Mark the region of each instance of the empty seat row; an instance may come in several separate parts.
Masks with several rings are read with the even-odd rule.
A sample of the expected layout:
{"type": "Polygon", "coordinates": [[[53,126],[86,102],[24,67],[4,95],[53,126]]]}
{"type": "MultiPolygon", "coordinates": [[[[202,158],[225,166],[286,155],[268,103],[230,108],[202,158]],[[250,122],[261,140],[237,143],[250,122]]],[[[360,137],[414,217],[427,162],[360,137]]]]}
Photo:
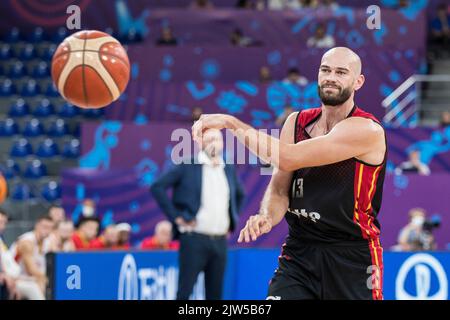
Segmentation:
{"type": "Polygon", "coordinates": [[[61,189],[60,184],[56,181],[52,180],[44,183],[42,187],[37,190],[28,184],[23,182],[17,183],[11,186],[10,187],[10,195],[12,199],[20,201],[24,200],[28,200],[36,198],[39,196],[47,201],[52,202],[61,199],[61,189]]]}
{"type": "Polygon", "coordinates": [[[9,137],[20,134],[26,137],[39,137],[45,135],[52,137],[62,137],[66,135],[70,135],[79,136],[79,125],[77,125],[73,131],[70,130],[68,125],[64,119],[57,119],[51,122],[46,129],[45,125],[39,119],[35,118],[30,119],[25,122],[23,130],[20,130],[18,123],[11,118],[8,118],[4,120],[0,120],[0,137],[9,137]]]}
{"type": "Polygon", "coordinates": [[[35,59],[41,59],[47,61],[51,60],[57,48],[57,44],[52,44],[43,48],[39,50],[32,44],[28,44],[22,47],[18,50],[14,50],[13,46],[9,44],[4,44],[0,46],[0,61],[4,61],[15,58],[24,61],[29,61],[35,59]]]}
{"type": "MultiPolygon", "coordinates": [[[[94,118],[102,116],[104,113],[104,109],[82,109],[68,102],[63,102],[62,105],[54,105],[48,98],[38,98],[37,103],[33,109],[22,97],[14,100],[11,104],[8,111],[8,116],[15,118],[25,117],[29,115],[40,118],[52,116],[58,116],[64,118],[69,118],[81,115],[90,118],[94,118]]],[[[32,99],[36,99],[36,98],[29,98],[32,99]]]]}
{"type": "Polygon", "coordinates": [[[49,41],[59,43],[65,39],[69,34],[68,30],[62,27],[51,33],[47,32],[41,27],[37,27],[31,32],[22,32],[18,27],[14,27],[2,37],[2,41],[9,43],[17,43],[21,41],[26,41],[32,43],[37,43],[45,41],[49,41]]]}
{"type": "Polygon", "coordinates": [[[32,144],[25,138],[20,138],[13,143],[10,150],[10,157],[24,158],[31,155],[35,155],[42,158],[50,158],[61,155],[66,158],[78,158],[80,155],[80,143],[78,139],[72,139],[64,143],[63,150],[61,151],[57,144],[53,139],[47,138],[40,142],[34,152],[32,144]]]}
{"type": "Polygon", "coordinates": [[[28,67],[21,61],[16,61],[8,65],[0,66],[0,75],[8,77],[12,79],[17,79],[26,76],[30,76],[34,78],[41,79],[45,78],[50,76],[50,67],[49,63],[42,61],[33,64],[28,67]]]}
{"type": "Polygon", "coordinates": [[[43,94],[50,97],[56,97],[60,95],[53,83],[49,82],[44,89],[41,87],[36,80],[30,79],[23,84],[20,88],[14,84],[11,79],[7,78],[0,82],[0,97],[6,97],[14,95],[19,94],[23,97],[31,97],[39,95],[39,94],[43,94]]]}

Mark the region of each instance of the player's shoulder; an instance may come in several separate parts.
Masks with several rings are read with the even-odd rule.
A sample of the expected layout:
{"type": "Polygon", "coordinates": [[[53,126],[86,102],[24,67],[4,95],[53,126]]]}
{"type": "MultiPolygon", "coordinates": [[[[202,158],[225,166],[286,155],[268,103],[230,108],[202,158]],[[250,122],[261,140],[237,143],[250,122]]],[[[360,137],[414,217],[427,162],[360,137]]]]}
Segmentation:
{"type": "Polygon", "coordinates": [[[350,118],[354,118],[356,117],[368,119],[373,121],[382,126],[382,125],[379,119],[372,114],[364,110],[359,107],[355,107],[352,113],[350,118]]]}
{"type": "Polygon", "coordinates": [[[302,127],[304,127],[319,115],[321,111],[321,106],[316,108],[305,109],[300,111],[296,114],[296,124],[302,127]]]}

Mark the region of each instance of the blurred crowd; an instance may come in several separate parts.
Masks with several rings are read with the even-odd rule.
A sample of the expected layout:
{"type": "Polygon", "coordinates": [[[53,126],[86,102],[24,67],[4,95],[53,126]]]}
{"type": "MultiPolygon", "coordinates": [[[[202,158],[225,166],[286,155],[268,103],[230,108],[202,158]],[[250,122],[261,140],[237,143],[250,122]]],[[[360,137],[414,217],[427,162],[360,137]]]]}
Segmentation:
{"type": "Polygon", "coordinates": [[[47,254],[61,252],[104,250],[178,250],[178,242],[172,240],[172,224],[167,221],[161,221],[156,225],[154,235],[147,238],[133,248],[130,243],[131,226],[125,222],[107,225],[101,228],[100,220],[95,216],[95,203],[89,199],[84,202],[83,214],[76,224],[71,220],[67,218],[64,209],[59,206],[51,206],[47,214],[36,219],[33,230],[20,235],[8,248],[2,238],[2,234],[8,223],[8,214],[0,208],[0,299],[44,300],[46,296],[46,290],[49,280],[46,273],[47,261],[47,254]]]}

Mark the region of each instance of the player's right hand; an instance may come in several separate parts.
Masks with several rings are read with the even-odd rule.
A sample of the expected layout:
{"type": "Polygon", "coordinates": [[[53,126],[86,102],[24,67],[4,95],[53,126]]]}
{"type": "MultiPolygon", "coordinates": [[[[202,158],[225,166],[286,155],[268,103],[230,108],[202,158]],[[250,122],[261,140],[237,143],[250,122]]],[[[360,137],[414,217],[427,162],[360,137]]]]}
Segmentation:
{"type": "Polygon", "coordinates": [[[272,228],[272,220],[269,216],[261,214],[250,216],[245,227],[241,231],[238,239],[238,243],[241,243],[243,241],[247,243],[251,241],[255,241],[257,238],[263,234],[270,232],[272,228]]]}

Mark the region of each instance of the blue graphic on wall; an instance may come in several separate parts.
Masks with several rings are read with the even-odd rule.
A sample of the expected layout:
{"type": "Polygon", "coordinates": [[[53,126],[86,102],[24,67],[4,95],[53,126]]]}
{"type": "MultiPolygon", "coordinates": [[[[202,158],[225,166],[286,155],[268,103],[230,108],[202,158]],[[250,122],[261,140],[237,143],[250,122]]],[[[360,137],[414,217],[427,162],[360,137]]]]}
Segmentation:
{"type": "Polygon", "coordinates": [[[251,124],[256,127],[263,126],[265,121],[268,121],[272,119],[272,115],[268,112],[263,110],[252,110],[251,113],[253,120],[252,118],[251,124]]]}
{"type": "Polygon", "coordinates": [[[335,8],[337,9],[333,11],[333,15],[336,17],[340,17],[345,16],[349,25],[354,25],[355,21],[354,12],[355,12],[352,8],[346,7],[338,7],[340,8],[335,8]]]}
{"type": "Polygon", "coordinates": [[[195,82],[193,81],[189,81],[186,83],[186,87],[190,93],[193,98],[197,100],[201,100],[211,95],[215,92],[215,88],[213,84],[209,82],[204,82],[203,84],[203,88],[199,88],[195,82]]]}
{"type": "Polygon", "coordinates": [[[211,80],[216,79],[220,74],[220,66],[216,59],[208,59],[203,62],[201,66],[201,75],[202,75],[204,79],[211,80]]]}
{"type": "Polygon", "coordinates": [[[267,61],[269,65],[276,65],[280,63],[282,58],[280,51],[276,50],[274,51],[272,51],[267,54],[267,61]]]}
{"type": "Polygon", "coordinates": [[[147,35],[149,31],[145,21],[151,12],[147,9],[142,12],[138,18],[133,18],[130,12],[127,2],[124,0],[116,0],[115,5],[116,12],[117,18],[117,22],[119,30],[119,33],[123,35],[128,33],[132,30],[139,34],[143,36],[147,35]]]}
{"type": "Polygon", "coordinates": [[[430,140],[425,140],[419,141],[409,146],[406,150],[408,154],[412,151],[419,151],[420,155],[420,159],[423,163],[428,165],[436,155],[450,151],[450,127],[448,127],[442,131],[433,131],[430,136],[430,140]]]}
{"type": "MultiPolygon", "coordinates": [[[[409,2],[408,6],[399,10],[399,12],[403,14],[406,18],[412,21],[413,20],[425,9],[426,9],[428,2],[428,0],[416,0],[412,1],[409,1],[409,2]]],[[[382,5],[386,7],[394,7],[398,6],[399,2],[399,0],[382,0],[382,5]]]]}
{"type": "Polygon", "coordinates": [[[146,115],[141,113],[140,113],[135,116],[134,123],[137,125],[146,125],[148,123],[148,119],[146,115]]]}
{"type": "Polygon", "coordinates": [[[247,81],[237,81],[235,85],[237,89],[238,89],[251,96],[257,96],[259,91],[257,86],[247,81]]]}
{"type": "Polygon", "coordinates": [[[161,171],[165,172],[172,168],[174,165],[171,154],[172,154],[172,149],[173,149],[172,145],[167,145],[165,148],[165,160],[163,166],[163,170],[161,171]]]}
{"type": "Polygon", "coordinates": [[[242,96],[238,94],[233,90],[228,90],[230,91],[222,91],[219,96],[216,100],[216,102],[219,107],[219,108],[223,109],[232,114],[241,113],[243,110],[247,105],[247,100],[242,96]]]}
{"type": "Polygon", "coordinates": [[[101,225],[102,229],[106,228],[106,227],[115,223],[114,218],[113,220],[114,215],[113,211],[110,209],[108,210],[107,210],[103,216],[101,221],[101,225]]]}
{"type": "Polygon", "coordinates": [[[307,15],[303,17],[292,26],[291,31],[294,34],[299,32],[304,28],[312,21],[314,20],[314,17],[311,15],[307,15]]]}
{"type": "Polygon", "coordinates": [[[270,109],[274,112],[276,116],[280,115],[288,104],[296,109],[303,109],[320,106],[320,100],[317,91],[317,82],[312,82],[304,87],[292,84],[280,82],[275,82],[269,86],[266,93],[267,103],[270,109]]]}
{"type": "Polygon", "coordinates": [[[117,134],[122,128],[122,124],[117,121],[106,121],[101,124],[96,130],[94,138],[94,144],[93,148],[80,159],[80,167],[87,168],[108,169],[110,166],[111,150],[118,146],[119,141],[117,135],[117,134]]]}
{"type": "Polygon", "coordinates": [[[75,193],[76,193],[77,204],[72,213],[72,221],[75,223],[77,223],[82,213],[82,203],[85,198],[85,187],[83,183],[79,183],[76,185],[76,189],[75,193]]]}
{"type": "Polygon", "coordinates": [[[158,173],[158,168],[159,170],[157,163],[152,160],[148,158],[144,158],[135,166],[136,172],[139,180],[139,184],[142,186],[148,187],[153,183],[156,178],[158,173]]]}

